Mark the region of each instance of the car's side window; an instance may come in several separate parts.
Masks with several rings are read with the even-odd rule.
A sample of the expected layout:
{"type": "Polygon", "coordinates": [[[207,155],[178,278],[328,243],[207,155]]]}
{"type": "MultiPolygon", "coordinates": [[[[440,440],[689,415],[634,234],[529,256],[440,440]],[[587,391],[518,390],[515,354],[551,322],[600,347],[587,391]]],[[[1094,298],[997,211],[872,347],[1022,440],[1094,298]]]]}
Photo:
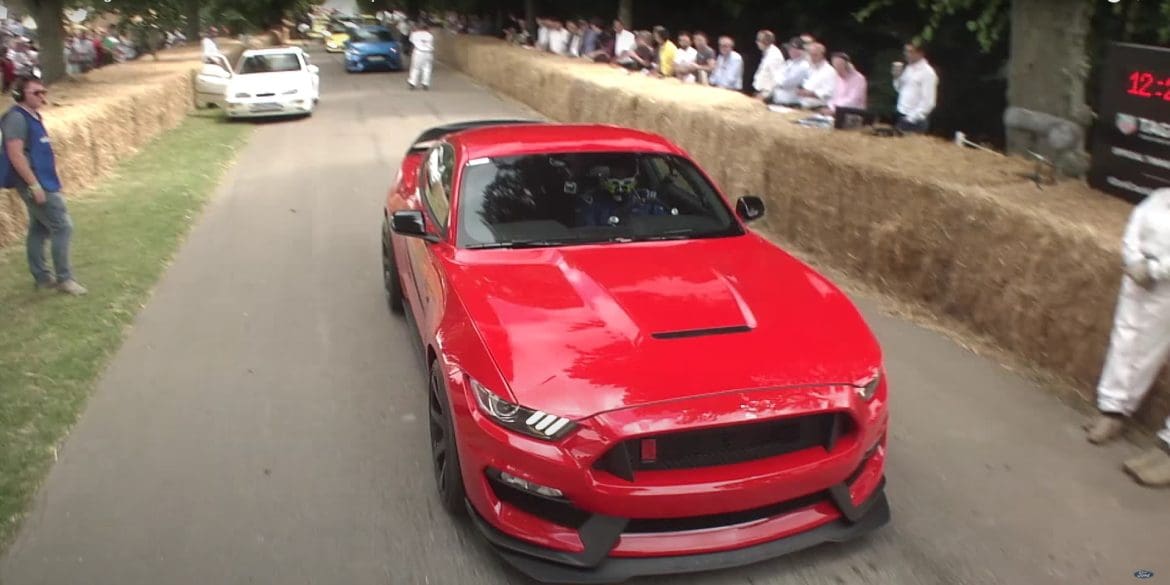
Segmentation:
{"type": "Polygon", "coordinates": [[[437,225],[445,231],[448,224],[449,210],[450,178],[452,173],[453,161],[453,153],[448,145],[439,145],[431,150],[425,165],[425,174],[423,178],[425,185],[423,196],[426,205],[437,225]]]}
{"type": "Polygon", "coordinates": [[[448,194],[452,193],[452,184],[455,165],[453,148],[448,145],[443,145],[441,180],[444,193],[448,194]]]}

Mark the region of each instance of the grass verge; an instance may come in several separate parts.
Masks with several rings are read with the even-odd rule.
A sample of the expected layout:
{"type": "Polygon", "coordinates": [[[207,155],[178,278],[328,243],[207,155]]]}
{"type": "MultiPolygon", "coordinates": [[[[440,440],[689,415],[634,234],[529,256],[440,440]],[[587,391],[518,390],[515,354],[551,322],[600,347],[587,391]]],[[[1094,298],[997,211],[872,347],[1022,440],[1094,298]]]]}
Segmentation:
{"type": "Polygon", "coordinates": [[[11,542],[24,511],[55,458],[56,448],[79,416],[107,360],[117,351],[129,326],[203,206],[250,133],[252,125],[224,123],[217,110],[195,112],[177,128],[156,138],[136,155],[122,162],[111,177],[68,204],[75,223],[72,256],[74,273],[91,294],[75,299],[55,292],[34,292],[22,242],[0,250],[0,552],[11,542]]]}

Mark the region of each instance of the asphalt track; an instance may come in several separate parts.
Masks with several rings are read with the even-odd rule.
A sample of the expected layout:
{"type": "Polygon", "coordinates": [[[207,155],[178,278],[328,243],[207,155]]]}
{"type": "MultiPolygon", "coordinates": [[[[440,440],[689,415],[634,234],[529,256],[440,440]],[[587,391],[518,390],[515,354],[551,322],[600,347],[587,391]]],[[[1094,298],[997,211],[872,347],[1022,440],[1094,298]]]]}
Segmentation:
{"type": "MultiPolygon", "coordinates": [[[[8,585],[363,584],[492,584],[529,582],[497,559],[470,526],[453,523],[438,507],[429,470],[423,373],[404,322],[388,313],[380,288],[379,207],[409,140],[428,125],[476,118],[532,114],[440,66],[431,92],[408,92],[404,74],[345,75],[337,56],[317,55],[323,74],[321,107],[312,119],[261,124],[141,314],[61,453],[14,545],[0,563],[0,581],[8,585]]],[[[1129,444],[1094,449],[1083,440],[1078,413],[993,362],[974,356],[940,335],[882,314],[865,298],[857,299],[887,352],[893,413],[888,482],[894,521],[878,533],[846,545],[827,546],[742,569],[678,578],[642,579],[635,583],[754,584],[1106,584],[1170,582],[1170,493],[1136,487],[1120,470],[1120,460],[1137,449],[1129,444]],[[1141,568],[1155,573],[1147,582],[1133,577],[1141,568]]]]}

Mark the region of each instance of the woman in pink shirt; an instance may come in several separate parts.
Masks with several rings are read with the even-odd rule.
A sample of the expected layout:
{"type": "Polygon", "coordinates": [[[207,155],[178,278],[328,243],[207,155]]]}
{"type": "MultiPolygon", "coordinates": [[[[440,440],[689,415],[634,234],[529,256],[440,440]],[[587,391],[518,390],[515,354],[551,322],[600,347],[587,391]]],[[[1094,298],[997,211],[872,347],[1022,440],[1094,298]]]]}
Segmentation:
{"type": "Polygon", "coordinates": [[[867,80],[853,65],[849,56],[845,53],[838,52],[831,55],[831,64],[838,74],[837,86],[833,93],[828,107],[831,112],[835,112],[836,108],[841,107],[863,110],[867,109],[867,80]]]}

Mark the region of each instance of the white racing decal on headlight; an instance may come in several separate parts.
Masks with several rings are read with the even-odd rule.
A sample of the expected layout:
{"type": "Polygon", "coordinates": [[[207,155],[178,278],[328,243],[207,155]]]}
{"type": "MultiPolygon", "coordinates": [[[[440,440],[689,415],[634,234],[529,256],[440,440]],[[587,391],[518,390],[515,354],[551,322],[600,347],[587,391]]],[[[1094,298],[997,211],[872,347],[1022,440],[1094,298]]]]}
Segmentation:
{"type": "Polygon", "coordinates": [[[540,411],[536,411],[524,422],[530,427],[541,432],[547,436],[553,436],[565,426],[571,422],[570,420],[540,411]]]}
{"type": "Polygon", "coordinates": [[[565,426],[571,422],[569,419],[563,418],[558,418],[557,422],[544,431],[546,435],[551,436],[555,435],[565,426]]]}

